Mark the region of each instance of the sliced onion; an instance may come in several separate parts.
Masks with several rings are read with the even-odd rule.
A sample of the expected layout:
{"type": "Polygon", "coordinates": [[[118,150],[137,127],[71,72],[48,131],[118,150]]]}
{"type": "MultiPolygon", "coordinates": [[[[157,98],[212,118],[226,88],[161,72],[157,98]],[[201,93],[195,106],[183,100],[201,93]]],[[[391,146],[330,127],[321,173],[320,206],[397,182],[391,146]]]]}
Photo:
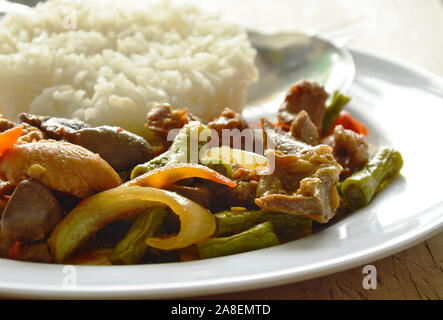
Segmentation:
{"type": "Polygon", "coordinates": [[[266,167],[268,162],[266,157],[258,154],[238,149],[233,149],[227,146],[219,147],[208,149],[205,154],[200,160],[203,164],[216,160],[225,163],[235,164],[243,168],[251,170],[256,170],[260,168],[266,167]]]}
{"type": "Polygon", "coordinates": [[[200,178],[208,180],[231,187],[235,187],[237,184],[233,181],[219,173],[207,167],[196,164],[180,163],[178,164],[170,165],[150,171],[124,184],[126,186],[141,186],[152,187],[161,189],[178,181],[189,178],[200,178]]]}
{"type": "Polygon", "coordinates": [[[49,239],[49,243],[55,262],[62,263],[67,258],[91,236],[110,223],[125,216],[131,212],[138,212],[145,209],[164,205],[170,207],[173,212],[179,216],[181,223],[179,234],[166,239],[151,238],[146,240],[149,245],[158,249],[169,250],[185,248],[209,237],[214,234],[216,226],[214,217],[207,209],[188,199],[175,193],[159,189],[134,186],[121,186],[116,188],[102,192],[83,201],[74,209],[66,217],[56,228],[49,239]]]}

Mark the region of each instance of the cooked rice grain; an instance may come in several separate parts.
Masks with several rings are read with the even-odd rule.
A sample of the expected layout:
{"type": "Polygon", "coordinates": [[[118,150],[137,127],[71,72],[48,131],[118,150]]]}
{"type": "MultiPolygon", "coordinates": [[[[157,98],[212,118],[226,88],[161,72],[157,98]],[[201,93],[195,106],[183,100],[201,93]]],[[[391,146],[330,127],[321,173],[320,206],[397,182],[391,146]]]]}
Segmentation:
{"type": "Polygon", "coordinates": [[[95,125],[117,125],[137,133],[142,133],[145,115],[154,103],[168,103],[182,107],[188,107],[195,115],[208,120],[214,117],[227,107],[239,110],[243,107],[248,86],[258,77],[254,62],[256,52],[251,46],[245,32],[237,26],[223,22],[218,17],[208,15],[191,6],[175,6],[167,1],[147,5],[146,1],[79,0],[75,1],[50,0],[32,9],[27,15],[9,14],[0,23],[0,112],[13,119],[21,112],[77,118],[95,125]]]}

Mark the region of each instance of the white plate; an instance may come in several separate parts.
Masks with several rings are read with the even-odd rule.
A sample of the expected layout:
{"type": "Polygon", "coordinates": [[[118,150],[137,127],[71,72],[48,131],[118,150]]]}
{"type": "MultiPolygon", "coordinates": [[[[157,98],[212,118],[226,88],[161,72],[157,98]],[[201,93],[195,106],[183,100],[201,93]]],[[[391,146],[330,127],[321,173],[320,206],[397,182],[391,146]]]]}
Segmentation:
{"type": "Polygon", "coordinates": [[[371,262],[412,246],[438,233],[443,227],[443,193],[440,186],[443,180],[441,139],[443,127],[443,81],[436,76],[406,63],[358,50],[352,50],[358,70],[356,81],[349,94],[354,98],[349,110],[370,126],[371,141],[379,145],[392,145],[403,153],[405,164],[401,177],[397,179],[366,208],[351,215],[320,232],[304,239],[267,249],[220,258],[192,262],[155,265],[123,266],[90,266],[76,267],[77,287],[66,287],[74,275],[73,271],[62,266],[19,262],[0,259],[0,295],[8,297],[49,298],[169,298],[221,293],[280,285],[326,275],[371,262]]]}

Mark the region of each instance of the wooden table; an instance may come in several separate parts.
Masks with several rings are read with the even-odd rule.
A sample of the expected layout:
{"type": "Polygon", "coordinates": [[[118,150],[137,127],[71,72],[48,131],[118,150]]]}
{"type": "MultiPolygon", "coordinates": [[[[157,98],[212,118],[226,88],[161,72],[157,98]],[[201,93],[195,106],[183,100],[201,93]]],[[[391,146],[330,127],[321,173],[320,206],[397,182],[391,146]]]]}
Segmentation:
{"type": "MultiPolygon", "coordinates": [[[[365,290],[362,285],[363,276],[361,267],[324,277],[299,283],[259,290],[213,296],[204,298],[225,299],[365,299],[443,299],[443,232],[437,236],[417,246],[379,261],[371,263],[377,268],[378,286],[377,290],[365,290]]],[[[351,43],[357,45],[405,59],[443,76],[443,0],[368,0],[364,2],[371,14],[370,20],[351,43]]],[[[324,11],[333,10],[341,12],[354,12],[364,1],[326,1],[322,0],[324,7],[334,2],[338,8],[326,7],[324,11]]],[[[283,28],[287,28],[289,24],[287,17],[275,19],[268,24],[265,20],[267,15],[257,14],[255,18],[248,16],[247,24],[266,25],[277,29],[280,22],[283,28]]],[[[299,10],[301,2],[294,0],[273,0],[272,3],[282,6],[276,12],[292,12],[299,10]]],[[[319,8],[319,0],[313,0],[315,10],[319,8]]],[[[262,10],[266,11],[266,7],[270,1],[264,0],[262,10]]],[[[254,0],[256,7],[260,7],[260,0],[254,0]]],[[[328,14],[324,12],[319,12],[319,16],[328,14]]]]}

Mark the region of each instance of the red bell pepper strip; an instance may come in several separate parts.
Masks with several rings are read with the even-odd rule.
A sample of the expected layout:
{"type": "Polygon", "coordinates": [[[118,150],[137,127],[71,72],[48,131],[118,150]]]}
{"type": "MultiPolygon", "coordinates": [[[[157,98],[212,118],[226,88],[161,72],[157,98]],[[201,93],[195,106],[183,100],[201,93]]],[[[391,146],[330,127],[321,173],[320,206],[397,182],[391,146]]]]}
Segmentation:
{"type": "Polygon", "coordinates": [[[342,111],[339,116],[334,126],[335,127],[339,125],[341,125],[346,129],[351,130],[359,134],[366,136],[368,136],[369,132],[369,131],[367,126],[361,122],[355,119],[350,113],[346,111],[342,111]]]}

